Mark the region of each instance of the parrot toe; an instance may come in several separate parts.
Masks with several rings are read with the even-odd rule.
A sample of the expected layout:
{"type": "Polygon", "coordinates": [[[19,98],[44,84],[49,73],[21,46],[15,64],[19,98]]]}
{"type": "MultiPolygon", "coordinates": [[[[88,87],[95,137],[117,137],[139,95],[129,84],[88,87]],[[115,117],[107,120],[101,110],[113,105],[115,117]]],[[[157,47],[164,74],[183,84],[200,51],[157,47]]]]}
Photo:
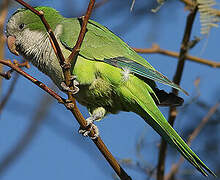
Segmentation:
{"type": "Polygon", "coordinates": [[[61,81],[61,86],[63,90],[63,91],[67,92],[71,92],[73,94],[77,94],[79,91],[79,87],[76,86],[80,84],[75,80],[74,80],[71,85],[73,86],[73,89],[72,89],[69,87],[68,87],[64,81],[62,83],[61,81]]]}
{"type": "Polygon", "coordinates": [[[89,136],[89,135],[93,129],[94,135],[90,136],[93,140],[98,138],[99,134],[99,130],[97,126],[92,123],[92,124],[89,125],[87,129],[83,129],[81,126],[78,132],[84,136],[86,137],[89,136]]]}
{"type": "Polygon", "coordinates": [[[95,126],[93,122],[101,118],[100,116],[102,116],[102,114],[96,112],[95,114],[94,114],[90,117],[86,119],[86,127],[85,129],[81,127],[80,128],[78,132],[84,136],[86,137],[87,135],[88,137],[91,131],[92,129],[94,133],[95,134],[91,136],[90,135],[91,139],[96,139],[99,135],[99,130],[97,126],[96,125],[95,126]]]}

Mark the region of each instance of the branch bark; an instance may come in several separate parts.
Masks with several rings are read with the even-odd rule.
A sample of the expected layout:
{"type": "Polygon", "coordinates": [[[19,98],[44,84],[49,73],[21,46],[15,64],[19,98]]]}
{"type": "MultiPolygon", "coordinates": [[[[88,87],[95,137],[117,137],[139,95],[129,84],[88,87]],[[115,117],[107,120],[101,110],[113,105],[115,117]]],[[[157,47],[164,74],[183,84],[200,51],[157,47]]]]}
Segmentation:
{"type": "MultiPolygon", "coordinates": [[[[176,70],[176,72],[173,79],[173,82],[179,85],[181,80],[185,62],[186,56],[189,49],[188,45],[190,38],[191,32],[193,25],[194,20],[198,9],[196,6],[190,13],[187,18],[187,20],[184,34],[183,39],[181,45],[179,56],[178,64],[176,70]]],[[[167,143],[162,138],[159,153],[158,165],[157,170],[157,180],[162,180],[164,179],[164,175],[165,163],[167,147],[167,143]]],[[[169,113],[169,117],[168,122],[173,126],[177,113],[177,111],[175,107],[171,107],[169,113]]],[[[174,89],[172,89],[172,92],[177,95],[178,95],[178,90],[174,89]]]]}
{"type": "MultiPolygon", "coordinates": [[[[219,107],[220,106],[220,102],[217,102],[215,105],[210,108],[206,116],[205,116],[194,130],[191,135],[190,135],[188,139],[187,144],[190,146],[192,142],[198,135],[204,127],[208,122],[209,120],[215,113],[219,107]]],[[[172,165],[170,172],[165,176],[165,180],[169,180],[173,178],[174,176],[178,171],[181,165],[184,161],[185,159],[181,156],[178,162],[172,165]]]]}
{"type": "MultiPolygon", "coordinates": [[[[39,87],[46,92],[51,96],[56,99],[59,103],[65,104],[65,99],[60,96],[44,84],[33,77],[25,72],[15,64],[13,63],[9,60],[0,60],[0,64],[6,65],[7,66],[11,68],[18,73],[39,87]]],[[[96,142],[93,143],[97,144],[97,146],[101,152],[105,157],[109,162],[111,166],[114,166],[114,168],[113,168],[120,178],[124,180],[129,180],[131,179],[121,167],[109,151],[105,145],[102,141],[101,138],[99,138],[100,140],[96,142]]],[[[83,118],[83,117],[80,111],[76,112],[83,118]]],[[[75,113],[73,109],[70,109],[73,115],[75,113]]]]}
{"type": "MultiPolygon", "coordinates": [[[[159,45],[157,44],[153,44],[151,48],[133,48],[137,53],[141,53],[152,54],[156,53],[177,58],[180,56],[178,52],[170,51],[165,49],[161,49],[159,45]]],[[[186,54],[186,59],[190,61],[202,64],[207,65],[214,68],[220,68],[220,62],[216,62],[206,59],[201,58],[194,56],[193,56],[186,54]]]]}
{"type": "MultiPolygon", "coordinates": [[[[70,84],[70,78],[71,74],[70,69],[70,65],[69,61],[70,61],[75,58],[76,58],[83,40],[85,33],[87,23],[92,11],[95,1],[96,0],[90,0],[86,15],[83,21],[83,25],[79,35],[77,43],[75,46],[75,50],[73,50],[71,57],[66,60],[65,59],[60,48],[55,36],[52,30],[44,17],[44,13],[38,11],[32,7],[28,4],[21,0],[14,0],[16,1],[24,6],[40,17],[40,18],[46,29],[49,34],[51,44],[54,49],[55,54],[56,54],[62,68],[67,86],[71,85],[70,84]]],[[[125,180],[129,180],[131,179],[127,174],[121,167],[119,164],[107,148],[99,136],[97,139],[92,140],[103,155],[115,171],[118,176],[122,179],[125,180]]],[[[64,99],[59,96],[45,85],[41,82],[32,77],[23,71],[18,67],[15,67],[15,65],[9,61],[0,60],[0,63],[2,63],[9,66],[19,73],[21,74],[47,92],[58,100],[58,102],[65,104],[65,103],[64,99]]],[[[74,106],[69,109],[72,113],[82,128],[86,128],[86,122],[84,118],[78,108],[75,100],[71,93],[68,93],[68,99],[71,100],[74,106]]],[[[94,131],[91,131],[90,136],[94,136],[94,131]]]]}
{"type": "MultiPolygon", "coordinates": [[[[179,0],[181,1],[187,6],[193,8],[199,4],[195,2],[194,2],[191,0],[179,0]]],[[[218,16],[220,16],[220,11],[217,9],[213,9],[213,12],[218,16]]]]}
{"type": "Polygon", "coordinates": [[[19,76],[17,75],[19,74],[16,74],[12,82],[11,83],[9,88],[6,94],[2,100],[1,99],[0,108],[0,116],[2,112],[2,111],[10,98],[13,92],[19,76]]]}

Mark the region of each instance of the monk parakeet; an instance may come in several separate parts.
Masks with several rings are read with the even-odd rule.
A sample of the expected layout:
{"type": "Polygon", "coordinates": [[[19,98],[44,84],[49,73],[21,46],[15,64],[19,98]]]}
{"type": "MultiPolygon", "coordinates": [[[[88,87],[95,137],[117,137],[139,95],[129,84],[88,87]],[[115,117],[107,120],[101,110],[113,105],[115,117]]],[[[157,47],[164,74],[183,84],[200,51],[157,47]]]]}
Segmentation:
{"type": "MultiPolygon", "coordinates": [[[[198,170],[207,177],[207,172],[215,176],[215,175],[199,158],[182,139],[170,125],[166,120],[156,105],[181,105],[183,101],[182,98],[158,89],[155,82],[159,82],[170,86],[186,93],[186,92],[152,67],[145,59],[140,56],[118,37],[105,27],[94,21],[89,20],[87,27],[87,31],[75,66],[71,71],[78,85],[79,91],[73,95],[79,103],[87,107],[92,116],[86,120],[91,121],[100,120],[109,113],[117,113],[120,111],[130,111],[134,112],[140,116],[160,135],[171,145],[175,148],[198,170]]],[[[12,16],[7,23],[6,32],[8,46],[11,52],[17,55],[21,55],[44,73],[49,76],[58,87],[63,90],[62,82],[64,81],[62,70],[51,45],[46,30],[39,17],[34,14],[29,10],[25,9],[18,9],[12,16]]],[[[65,58],[69,56],[77,40],[82,23],[82,18],[65,18],[54,9],[49,7],[36,7],[38,11],[43,11],[47,20],[55,34],[65,58]]]]}

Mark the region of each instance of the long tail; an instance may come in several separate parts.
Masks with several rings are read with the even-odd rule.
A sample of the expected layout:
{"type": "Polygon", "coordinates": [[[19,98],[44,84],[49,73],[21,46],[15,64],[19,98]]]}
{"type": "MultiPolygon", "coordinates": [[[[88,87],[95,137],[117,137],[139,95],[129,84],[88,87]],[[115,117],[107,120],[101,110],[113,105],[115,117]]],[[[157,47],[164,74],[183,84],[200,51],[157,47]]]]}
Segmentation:
{"type": "Polygon", "coordinates": [[[193,166],[205,176],[208,176],[207,172],[208,172],[214,176],[216,176],[199,158],[190,148],[182,139],[176,132],[169,124],[169,123],[164,124],[159,123],[148,116],[149,117],[145,116],[146,117],[142,117],[154,130],[164,138],[167,142],[181,153],[193,166]]]}
{"type": "Polygon", "coordinates": [[[165,140],[182,154],[193,166],[205,176],[208,176],[208,173],[213,174],[211,175],[216,176],[199,158],[190,148],[170,125],[162,114],[154,102],[154,101],[149,93],[145,91],[145,97],[141,96],[141,99],[138,94],[135,94],[135,101],[141,106],[142,110],[139,114],[154,130],[162,136],[165,140]]]}

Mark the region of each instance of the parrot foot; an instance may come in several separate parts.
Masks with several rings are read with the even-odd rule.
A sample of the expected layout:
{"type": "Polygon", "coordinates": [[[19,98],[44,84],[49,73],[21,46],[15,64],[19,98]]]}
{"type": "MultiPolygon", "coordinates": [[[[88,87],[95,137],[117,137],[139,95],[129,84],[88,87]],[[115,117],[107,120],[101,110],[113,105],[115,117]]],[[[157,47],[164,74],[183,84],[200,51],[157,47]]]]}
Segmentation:
{"type": "Polygon", "coordinates": [[[99,134],[99,130],[97,126],[94,124],[92,123],[88,125],[86,129],[82,129],[81,126],[78,132],[84,136],[86,137],[89,136],[89,135],[93,129],[94,135],[90,137],[92,138],[90,139],[94,139],[93,140],[98,138],[99,134]]]}
{"type": "Polygon", "coordinates": [[[88,136],[90,133],[92,129],[94,131],[94,135],[90,138],[92,139],[96,139],[99,135],[99,129],[95,126],[93,122],[96,121],[100,120],[105,116],[106,112],[106,111],[103,107],[99,107],[97,108],[93,111],[91,116],[90,117],[86,119],[86,128],[84,128],[80,127],[79,132],[81,134],[84,136],[88,136]]]}
{"type": "Polygon", "coordinates": [[[79,83],[76,79],[76,76],[71,76],[71,82],[70,86],[73,86],[73,89],[70,89],[70,87],[68,87],[64,81],[62,83],[61,81],[61,86],[63,90],[67,92],[72,92],[70,93],[75,94],[79,92],[79,87],[76,86],[80,84],[79,83]]]}

